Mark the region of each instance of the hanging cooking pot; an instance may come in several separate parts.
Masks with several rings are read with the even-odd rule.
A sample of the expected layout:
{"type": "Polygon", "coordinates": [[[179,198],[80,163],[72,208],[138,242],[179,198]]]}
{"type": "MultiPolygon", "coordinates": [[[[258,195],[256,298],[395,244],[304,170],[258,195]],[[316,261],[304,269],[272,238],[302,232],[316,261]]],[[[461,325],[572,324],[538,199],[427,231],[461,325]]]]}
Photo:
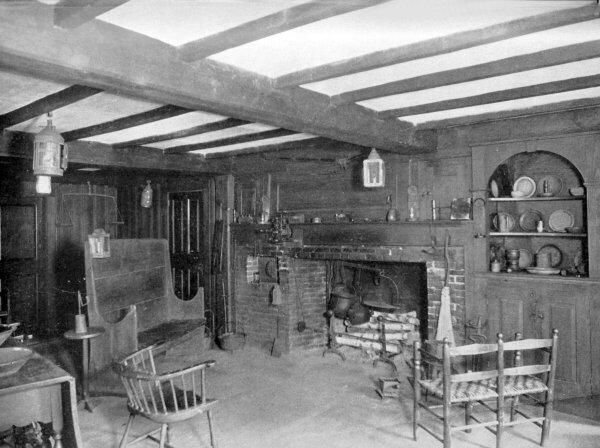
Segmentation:
{"type": "Polygon", "coordinates": [[[357,300],[349,309],[347,313],[347,319],[351,325],[360,325],[365,323],[369,321],[371,316],[371,310],[366,307],[357,300]]]}
{"type": "Polygon", "coordinates": [[[358,296],[354,295],[343,296],[335,294],[332,294],[329,304],[330,304],[329,308],[333,311],[335,317],[342,319],[346,318],[347,313],[351,306],[358,301],[358,296]]]}

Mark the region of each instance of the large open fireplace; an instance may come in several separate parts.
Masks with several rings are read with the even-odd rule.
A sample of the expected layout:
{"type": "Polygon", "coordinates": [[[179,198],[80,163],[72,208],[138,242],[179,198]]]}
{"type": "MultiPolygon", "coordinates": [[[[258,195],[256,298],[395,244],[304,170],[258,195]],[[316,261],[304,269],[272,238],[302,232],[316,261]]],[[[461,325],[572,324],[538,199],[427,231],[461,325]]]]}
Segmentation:
{"type": "MultiPolygon", "coordinates": [[[[245,333],[248,343],[269,351],[277,335],[286,352],[302,347],[323,346],[326,342],[326,311],[332,284],[339,281],[339,269],[342,265],[344,281],[351,288],[358,289],[363,300],[390,303],[400,312],[415,311],[421,324],[420,331],[423,338],[435,337],[441,294],[446,272],[443,244],[420,244],[419,239],[414,239],[415,244],[390,245],[310,244],[281,245],[263,244],[258,248],[254,245],[236,244],[236,269],[235,304],[237,329],[245,333]],[[280,306],[271,306],[275,281],[280,286],[282,302],[280,306]],[[298,324],[302,320],[306,325],[305,331],[299,331],[298,324]]],[[[452,320],[455,336],[458,341],[464,339],[465,292],[466,288],[465,261],[465,249],[463,244],[452,244],[452,238],[449,248],[448,284],[450,288],[452,320]]]]}

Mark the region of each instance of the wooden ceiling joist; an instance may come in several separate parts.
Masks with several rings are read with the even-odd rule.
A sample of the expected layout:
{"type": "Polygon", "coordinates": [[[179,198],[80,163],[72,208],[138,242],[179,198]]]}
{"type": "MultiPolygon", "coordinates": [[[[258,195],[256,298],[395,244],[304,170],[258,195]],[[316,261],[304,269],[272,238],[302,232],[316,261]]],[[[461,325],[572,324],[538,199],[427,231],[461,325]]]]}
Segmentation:
{"type": "Polygon", "coordinates": [[[564,46],[529,54],[525,54],[461,68],[441,71],[421,76],[399,80],[371,87],[345,92],[341,94],[332,96],[330,100],[333,105],[345,104],[392,95],[427,89],[488,78],[562,64],[600,57],[600,39],[579,44],[564,46]]]}
{"type": "Polygon", "coordinates": [[[176,146],[164,149],[165,154],[169,154],[184,153],[196,150],[208,149],[218,147],[230,145],[257,141],[267,139],[297,134],[295,131],[284,129],[275,129],[266,131],[242,135],[236,136],[200,143],[176,146]]]}
{"type": "Polygon", "coordinates": [[[170,105],[166,105],[147,111],[94,125],[62,133],[63,137],[67,142],[93,136],[121,130],[140,125],[176,116],[190,112],[190,110],[182,107],[170,105]]]}
{"type": "Polygon", "coordinates": [[[259,154],[278,151],[295,150],[301,149],[305,150],[309,148],[320,147],[325,147],[333,142],[331,139],[320,137],[315,137],[310,139],[291,141],[282,143],[248,147],[226,152],[206,154],[204,158],[213,160],[216,159],[226,159],[232,157],[259,154]]]}
{"type": "Polygon", "coordinates": [[[21,8],[0,7],[0,68],[55,81],[87,85],[103,89],[110,93],[130,96],[163,104],[173,104],[193,110],[199,110],[317,135],[361,145],[409,153],[434,151],[435,146],[428,134],[424,140],[413,126],[398,120],[380,120],[375,113],[354,105],[347,105],[331,108],[327,97],[318,95],[322,100],[303,94],[304,89],[275,89],[267,78],[206,59],[190,65],[180,59],[176,48],[159,41],[98,20],[88,22],[68,32],[54,27],[52,15],[47,9],[32,6],[21,8]]]}
{"type": "Polygon", "coordinates": [[[439,129],[476,124],[486,122],[495,122],[499,120],[528,117],[533,116],[561,113],[583,109],[600,108],[600,97],[579,99],[563,101],[526,108],[506,111],[492,112],[487,113],[449,118],[442,120],[430,121],[418,126],[421,129],[439,129]]]}
{"type": "Polygon", "coordinates": [[[54,6],[54,24],[60,27],[67,29],[75,28],[120,5],[127,2],[129,0],[61,0],[58,4],[54,6]]]}
{"type": "Polygon", "coordinates": [[[76,102],[101,92],[100,89],[79,85],[74,85],[54,93],[0,116],[0,131],[16,124],[21,123],[76,102]]]}
{"type": "MultiPolygon", "coordinates": [[[[191,154],[169,155],[163,155],[161,150],[140,147],[124,149],[116,149],[108,145],[95,142],[81,141],[74,141],[69,143],[69,162],[89,165],[147,169],[189,172],[213,172],[214,168],[206,163],[203,157],[191,154]]],[[[4,131],[1,136],[0,147],[0,157],[10,157],[31,159],[33,154],[33,134],[18,132],[4,131]]]]}
{"type": "Polygon", "coordinates": [[[120,148],[146,145],[159,142],[182,138],[194,135],[217,131],[251,123],[249,121],[232,118],[225,119],[184,129],[164,134],[145,137],[111,145],[116,148],[120,148]]]}
{"type": "Polygon", "coordinates": [[[213,54],[295,28],[331,17],[376,5],[390,0],[347,0],[341,1],[320,0],[307,3],[303,3],[246,23],[183,45],[179,47],[181,58],[187,61],[193,61],[205,58],[213,54]]]}
{"type": "Polygon", "coordinates": [[[274,80],[274,85],[280,87],[300,85],[368,70],[385,66],[448,53],[481,45],[549,29],[598,18],[598,8],[596,2],[588,6],[557,11],[524,18],[479,29],[470,30],[427,40],[404,46],[383,50],[356,57],[306,69],[280,76],[274,80]]]}
{"type": "Polygon", "coordinates": [[[377,114],[383,118],[389,118],[409,116],[441,111],[445,110],[462,108],[525,98],[596,87],[600,85],[600,74],[556,81],[486,93],[478,95],[470,96],[400,108],[379,111],[377,114]]]}

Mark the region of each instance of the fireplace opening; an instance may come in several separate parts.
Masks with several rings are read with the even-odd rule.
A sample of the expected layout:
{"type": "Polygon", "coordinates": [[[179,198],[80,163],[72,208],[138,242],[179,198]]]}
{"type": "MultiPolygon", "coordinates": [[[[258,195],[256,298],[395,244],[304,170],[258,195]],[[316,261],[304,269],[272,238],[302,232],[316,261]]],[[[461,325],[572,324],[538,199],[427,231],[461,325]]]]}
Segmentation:
{"type": "Polygon", "coordinates": [[[393,306],[398,313],[416,312],[421,323],[420,328],[422,333],[428,329],[428,306],[427,273],[426,263],[416,262],[334,261],[332,267],[331,282],[332,288],[337,283],[343,282],[347,289],[359,296],[362,302],[377,303],[393,306]]]}

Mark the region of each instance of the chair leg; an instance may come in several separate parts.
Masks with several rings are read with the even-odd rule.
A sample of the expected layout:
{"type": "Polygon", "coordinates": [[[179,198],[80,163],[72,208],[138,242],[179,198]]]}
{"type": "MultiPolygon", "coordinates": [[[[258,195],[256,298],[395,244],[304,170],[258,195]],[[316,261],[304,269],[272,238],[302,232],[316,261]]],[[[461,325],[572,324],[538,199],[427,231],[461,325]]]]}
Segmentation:
{"type": "Polygon", "coordinates": [[[544,446],[548,438],[550,430],[551,419],[553,411],[553,397],[551,392],[546,392],[546,397],[544,408],[544,418],[542,426],[541,445],[544,446]]]}
{"type": "Polygon", "coordinates": [[[126,440],[133,421],[135,417],[135,414],[131,413],[130,413],[126,427],[118,448],[122,448],[126,446],[126,440]]]}
{"type": "Polygon", "coordinates": [[[443,408],[443,448],[451,448],[451,442],[450,419],[450,404],[444,401],[443,408]]]}
{"type": "MultiPolygon", "coordinates": [[[[465,405],[465,425],[466,425],[470,424],[473,407],[473,403],[471,402],[466,402],[465,405]]],[[[472,429],[468,429],[464,431],[470,434],[471,430],[472,429]]]]}
{"type": "Polygon", "coordinates": [[[519,400],[518,396],[516,396],[511,399],[510,416],[510,420],[511,422],[514,421],[516,413],[517,407],[518,409],[519,400]]]}
{"type": "Polygon", "coordinates": [[[504,401],[502,396],[500,396],[497,401],[497,420],[498,422],[496,430],[496,448],[501,448],[502,444],[502,439],[504,428],[504,401]]]}
{"type": "Polygon", "coordinates": [[[163,423],[161,427],[161,433],[160,437],[159,448],[165,448],[165,441],[168,429],[168,425],[165,423],[163,423]]]}
{"type": "Polygon", "coordinates": [[[416,442],[417,438],[417,435],[419,415],[420,411],[419,407],[419,403],[421,399],[421,389],[419,384],[414,384],[413,401],[413,438],[416,442]]]}
{"type": "Polygon", "coordinates": [[[211,447],[214,448],[215,448],[215,443],[213,431],[211,415],[211,411],[209,410],[206,411],[206,412],[209,430],[210,439],[211,447]]]}

